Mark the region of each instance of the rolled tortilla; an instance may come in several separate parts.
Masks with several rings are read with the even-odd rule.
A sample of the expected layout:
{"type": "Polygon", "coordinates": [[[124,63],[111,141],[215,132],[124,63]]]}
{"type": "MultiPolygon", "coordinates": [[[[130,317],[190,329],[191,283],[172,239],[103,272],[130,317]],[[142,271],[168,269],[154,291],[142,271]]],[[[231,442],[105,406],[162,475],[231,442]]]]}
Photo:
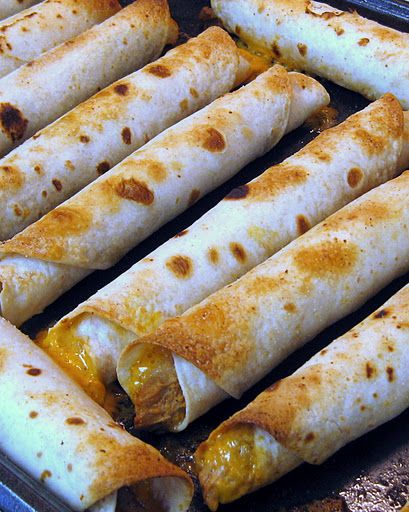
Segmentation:
{"type": "Polygon", "coordinates": [[[253,49],[293,69],[299,69],[322,76],[347,88],[358,92],[372,100],[388,92],[394,93],[405,109],[409,109],[409,92],[406,86],[409,76],[409,35],[398,31],[362,17],[355,12],[345,12],[323,3],[307,0],[211,0],[212,7],[227,29],[236,34],[253,49]]]}
{"type": "MultiPolygon", "coordinates": [[[[47,0],[12,17],[0,22],[0,77],[4,76],[20,66],[29,62],[38,57],[44,52],[69,39],[74,37],[118,12],[121,7],[118,0],[47,0]]],[[[15,7],[11,4],[22,3],[8,0],[9,7],[15,7]]],[[[0,1],[0,19],[2,19],[2,3],[6,3],[0,1]]]]}
{"type": "MultiPolygon", "coordinates": [[[[215,293],[179,317],[165,321],[152,334],[144,336],[127,347],[120,357],[118,375],[121,383],[131,388],[133,399],[138,404],[149,404],[151,388],[155,389],[163,399],[167,418],[182,419],[179,425],[173,420],[174,430],[180,429],[228,396],[239,397],[289,355],[335,321],[352,312],[394,278],[409,270],[408,252],[409,248],[407,194],[409,190],[409,172],[405,172],[402,176],[377,187],[335,213],[238,280],[215,293]],[[167,391],[172,394],[172,400],[166,400],[167,391]],[[161,380],[170,384],[160,387],[161,380]]],[[[307,172],[307,168],[298,166],[298,177],[307,172]]],[[[298,212],[292,208],[287,214],[294,217],[298,212]]]]}
{"type": "MultiPolygon", "coordinates": [[[[94,510],[101,510],[99,502],[125,485],[134,487],[137,499],[140,486],[151,494],[152,502],[145,508],[154,512],[162,510],[180,512],[188,509],[193,494],[193,485],[187,474],[163,458],[157,450],[132,436],[120,426],[114,423],[108,413],[91,400],[44,352],[8,322],[0,318],[0,386],[2,391],[0,395],[0,449],[31,476],[42,483],[76,511],[84,510],[96,503],[94,510]]],[[[109,501],[116,501],[111,495],[109,501]]]]}
{"type": "Polygon", "coordinates": [[[216,510],[218,503],[225,503],[272,482],[304,461],[319,465],[344,445],[397,416],[409,406],[409,378],[407,370],[409,362],[409,284],[367,319],[322,350],[292,375],[280,381],[262,393],[244,409],[218,427],[198,449],[195,456],[205,499],[211,510],[216,510]]]}
{"type": "Polygon", "coordinates": [[[169,52],[162,58],[110,86],[78,106],[14,150],[0,161],[0,202],[3,206],[0,215],[0,241],[10,238],[105,172],[166,128],[204,106],[228,91],[238,82],[248,77],[253,71],[252,66],[247,63],[229,35],[221,29],[214,26],[195,38],[169,52]]]}
{"type": "MultiPolygon", "coordinates": [[[[104,22],[91,28],[78,36],[45,53],[36,60],[21,67],[0,80],[0,155],[4,155],[8,151],[63,114],[104,87],[158,57],[166,43],[175,39],[176,34],[175,23],[171,18],[166,0],[137,0],[104,22]]],[[[79,142],[85,145],[88,141],[86,137],[79,142]]]]}
{"type": "MultiPolygon", "coordinates": [[[[261,75],[253,82],[232,94],[227,95],[165,131],[86,188],[0,247],[4,259],[0,262],[1,314],[17,324],[38,312],[91,271],[110,267],[129,250],[164,223],[177,215],[210,190],[229,178],[249,162],[269,149],[281,138],[288,126],[291,98],[291,76],[280,65],[261,75]]],[[[327,98],[326,92],[314,81],[297,74],[293,79],[313,90],[318,87],[318,97],[327,98]]]]}
{"type": "Polygon", "coordinates": [[[3,19],[7,17],[11,16],[40,2],[40,0],[0,0],[0,19],[3,19]]]}
{"type": "MultiPolygon", "coordinates": [[[[267,171],[248,186],[240,187],[193,225],[160,247],[125,273],[75,309],[52,328],[42,346],[74,376],[94,398],[103,399],[105,385],[115,379],[115,366],[122,348],[133,339],[151,331],[167,318],[178,315],[213,292],[232,281],[270,256],[311,226],[367,190],[394,176],[409,163],[409,122],[404,133],[401,108],[394,96],[387,95],[335,128],[324,132],[297,154],[267,171]],[[308,169],[308,178],[304,181],[294,179],[303,165],[308,169]],[[375,153],[368,149],[368,139],[382,141],[375,153]],[[78,354],[88,354],[89,362],[86,368],[80,364],[78,354]],[[278,190],[278,185],[286,180],[292,185],[278,190]],[[295,218],[288,213],[295,210],[300,214],[295,218]]],[[[156,407],[151,403],[142,403],[136,398],[133,388],[133,357],[126,350],[118,365],[118,376],[121,384],[137,405],[136,421],[138,425],[164,427],[178,430],[187,425],[188,418],[183,425],[175,424],[165,415],[166,405],[158,400],[159,392],[155,395],[156,407]]],[[[296,113],[301,108],[294,103],[296,113]]]]}

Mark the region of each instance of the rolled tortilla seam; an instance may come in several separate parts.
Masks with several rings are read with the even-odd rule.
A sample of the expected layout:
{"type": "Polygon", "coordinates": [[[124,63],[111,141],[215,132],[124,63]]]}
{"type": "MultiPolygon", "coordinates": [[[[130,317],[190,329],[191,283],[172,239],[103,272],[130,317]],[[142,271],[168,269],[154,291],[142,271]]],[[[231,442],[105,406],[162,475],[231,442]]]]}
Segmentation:
{"type": "Polygon", "coordinates": [[[405,109],[409,109],[409,93],[406,86],[409,75],[409,35],[364,18],[355,12],[345,12],[323,3],[307,0],[211,0],[212,7],[227,29],[237,35],[247,44],[286,66],[322,76],[373,100],[388,92],[395,94],[405,109]]]}
{"type": "Polygon", "coordinates": [[[129,250],[164,223],[181,212],[206,193],[233,175],[247,163],[268,150],[280,139],[287,127],[290,105],[290,79],[283,67],[276,67],[259,76],[255,81],[231,94],[227,95],[165,131],[77,194],[14,237],[0,246],[4,259],[0,265],[2,287],[1,300],[1,314],[18,323],[44,308],[50,296],[54,299],[92,270],[110,267],[129,250]],[[17,282],[25,280],[26,311],[14,309],[20,301],[17,282]],[[71,273],[71,285],[66,278],[65,273],[71,273]],[[64,279],[67,287],[59,286],[64,279]],[[273,123],[277,130],[271,130],[273,123]],[[38,273],[34,268],[38,264],[38,273]]]}
{"type": "MultiPolygon", "coordinates": [[[[77,308],[50,331],[63,343],[68,329],[82,335],[90,353],[102,353],[99,337],[94,343],[93,336],[107,328],[107,322],[127,330],[120,331],[125,343],[132,332],[138,337],[153,330],[152,318],[156,318],[156,326],[167,318],[182,314],[180,304],[185,309],[232,281],[269,257],[312,226],[363,193],[395,176],[409,164],[409,119],[405,113],[405,130],[402,130],[401,106],[393,96],[387,95],[337,126],[322,133],[314,140],[282,163],[271,168],[250,183],[232,191],[223,201],[179,237],[164,245],[77,308]],[[195,272],[187,282],[176,278],[169,271],[169,262],[182,257],[192,260],[195,272]],[[104,325],[98,326],[97,318],[104,318],[104,325]],[[85,327],[86,322],[92,322],[92,327],[85,327]],[[188,300],[181,302],[185,294],[188,300]]],[[[227,396],[193,365],[174,354],[174,365],[186,408],[185,419],[173,429],[180,430],[211,407],[214,402],[227,396]]],[[[141,354],[138,340],[134,341],[120,355],[117,371],[119,382],[133,400],[133,368],[141,354]]],[[[104,344],[105,359],[106,348],[113,337],[112,332],[104,344]]]]}
{"type": "Polygon", "coordinates": [[[156,497],[157,502],[163,500],[163,510],[179,512],[188,509],[193,491],[192,482],[186,473],[163,458],[157,450],[132,436],[112,420],[108,413],[94,402],[35,344],[5,320],[0,318],[0,351],[2,364],[0,374],[1,395],[0,434],[0,449],[31,476],[40,481],[76,511],[84,510],[124,486],[133,486],[141,482],[151,482],[152,492],[156,497]]]}
{"type": "MultiPolygon", "coordinates": [[[[2,50],[0,56],[0,77],[4,76],[21,66],[37,58],[43,53],[71,38],[75,37],[96,24],[100,23],[120,10],[121,6],[117,0],[82,0],[78,1],[70,0],[46,0],[35,6],[25,10],[5,20],[0,23],[0,44],[2,50]]],[[[0,19],[2,19],[2,6],[0,1],[0,19]]],[[[13,2],[8,1],[9,6],[13,8],[12,3],[17,4],[17,1],[13,2]]]]}
{"type": "MultiPolygon", "coordinates": [[[[232,89],[237,81],[247,77],[251,70],[246,62],[242,62],[236,46],[228,34],[220,28],[213,27],[184,44],[170,51],[163,57],[113,84],[72,110],[25,142],[0,161],[0,201],[3,207],[0,216],[0,241],[10,238],[118,163],[162,131],[232,89]]],[[[164,41],[160,37],[157,42],[151,42],[158,51],[164,41]]]]}
{"type": "Polygon", "coordinates": [[[408,284],[375,312],[358,325],[319,352],[292,375],[278,382],[263,392],[245,408],[220,425],[198,449],[196,455],[202,488],[212,510],[217,509],[218,488],[223,487],[231,475],[227,463],[225,472],[216,462],[217,454],[214,448],[225,446],[223,439],[240,446],[240,431],[242,426],[250,428],[261,455],[254,463],[263,465],[265,457],[274,461],[271,469],[264,472],[259,482],[247,482],[245,492],[250,492],[263,485],[267,485],[285,473],[286,466],[297,465],[304,461],[313,464],[321,464],[341,447],[400,414],[409,406],[409,380],[407,370],[409,359],[407,347],[409,340],[409,286],[408,284]],[[274,460],[276,453],[281,453],[286,462],[274,460]]]}
{"type": "Polygon", "coordinates": [[[4,19],[32,6],[40,2],[40,0],[0,0],[0,19],[4,19]]]}
{"type": "MultiPolygon", "coordinates": [[[[175,23],[171,18],[166,0],[138,0],[105,21],[42,55],[37,59],[19,68],[0,79],[0,155],[3,155],[72,108],[113,82],[137,69],[159,56],[165,44],[175,39],[175,23]]],[[[86,137],[79,142],[85,146],[88,141],[86,137]]]]}
{"type": "Polygon", "coordinates": [[[370,191],[335,213],[233,283],[211,295],[179,317],[165,321],[151,334],[136,340],[132,347],[124,350],[119,363],[131,368],[146,347],[153,345],[173,354],[177,376],[182,387],[187,412],[194,420],[228,395],[238,398],[289,355],[334,322],[352,312],[393,279],[409,270],[407,255],[409,249],[407,195],[409,188],[409,171],[400,176],[370,191]]]}

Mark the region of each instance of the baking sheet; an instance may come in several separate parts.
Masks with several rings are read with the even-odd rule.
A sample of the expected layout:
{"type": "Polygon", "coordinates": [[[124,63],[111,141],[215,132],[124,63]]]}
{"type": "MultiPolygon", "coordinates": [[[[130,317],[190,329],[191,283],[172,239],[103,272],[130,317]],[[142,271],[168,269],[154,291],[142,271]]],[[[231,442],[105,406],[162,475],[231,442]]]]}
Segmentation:
{"type": "MultiPolygon", "coordinates": [[[[409,473],[409,439],[408,432],[409,410],[400,417],[342,449],[321,466],[303,465],[276,483],[229,505],[219,507],[221,511],[250,512],[388,512],[400,509],[408,497],[409,473]]],[[[122,259],[112,270],[94,273],[58,300],[43,313],[24,324],[22,330],[31,336],[54,322],[175,234],[188,226],[216,203],[233,188],[250,180],[262,172],[269,166],[283,160],[318,134],[305,125],[284,138],[276,148],[244,169],[235,177],[199,202],[187,212],[165,226],[122,259]]],[[[270,384],[291,373],[315,353],[361,320],[409,281],[409,274],[394,282],[357,312],[336,324],[289,358],[246,394],[240,401],[228,400],[192,424],[186,431],[179,434],[160,435],[146,434],[139,436],[157,447],[163,455],[192,473],[192,455],[196,447],[220,422],[245,405],[270,384]]],[[[0,511],[17,511],[65,512],[69,510],[37,482],[33,481],[11,463],[7,458],[0,456],[0,511]]],[[[346,2],[341,0],[328,2],[342,8],[355,8],[362,14],[404,31],[409,32],[409,4],[403,0],[355,0],[346,2]]],[[[199,19],[200,10],[210,2],[204,0],[170,0],[171,10],[184,35],[196,35],[209,24],[199,19]]],[[[331,104],[339,113],[338,122],[369,104],[363,97],[322,80],[333,98],[331,104]]],[[[207,510],[197,490],[190,512],[201,512],[207,510]]],[[[127,402],[123,399],[123,412],[120,419],[130,429],[133,420],[127,413],[127,402]]]]}

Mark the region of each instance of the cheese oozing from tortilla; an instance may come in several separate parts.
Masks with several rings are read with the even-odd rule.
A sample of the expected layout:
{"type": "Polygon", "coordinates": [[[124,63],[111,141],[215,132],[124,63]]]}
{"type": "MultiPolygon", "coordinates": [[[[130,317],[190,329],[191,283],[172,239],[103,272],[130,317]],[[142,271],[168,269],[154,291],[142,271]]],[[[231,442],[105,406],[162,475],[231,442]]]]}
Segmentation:
{"type": "Polygon", "coordinates": [[[140,428],[149,427],[149,430],[174,429],[181,423],[185,416],[186,408],[185,402],[175,369],[171,352],[155,345],[144,345],[141,349],[137,358],[131,368],[127,385],[127,389],[134,404],[136,413],[135,420],[135,427],[140,428]]]}
{"type": "Polygon", "coordinates": [[[219,503],[227,503],[235,500],[246,494],[255,490],[280,477],[300,463],[300,459],[278,443],[271,436],[255,425],[239,423],[232,426],[210,437],[208,441],[201,445],[195,456],[195,461],[202,484],[202,488],[206,490],[206,502],[211,510],[216,510],[219,503]]]}

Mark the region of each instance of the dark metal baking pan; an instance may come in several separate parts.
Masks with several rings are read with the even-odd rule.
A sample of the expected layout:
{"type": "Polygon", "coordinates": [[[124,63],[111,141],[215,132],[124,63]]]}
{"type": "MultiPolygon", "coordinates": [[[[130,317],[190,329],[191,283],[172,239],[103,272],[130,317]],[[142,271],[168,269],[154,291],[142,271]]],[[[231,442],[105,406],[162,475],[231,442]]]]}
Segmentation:
{"type": "MultiPolygon", "coordinates": [[[[408,495],[409,475],[409,437],[408,432],[409,410],[399,417],[345,447],[321,466],[303,465],[277,482],[232,504],[220,507],[221,512],[389,512],[401,509],[408,495]]],[[[170,237],[188,226],[214,205],[235,186],[245,183],[262,172],[269,166],[280,161],[296,151],[317,134],[304,126],[287,136],[269,153],[245,168],[235,177],[199,202],[187,212],[165,226],[124,257],[114,268],[104,272],[97,271],[72,289],[41,314],[26,323],[21,329],[31,336],[54,322],[103,286],[115,278],[170,237]]],[[[405,284],[409,281],[409,274],[391,284],[358,311],[334,325],[289,358],[238,401],[228,400],[192,424],[184,433],[163,435],[143,434],[142,438],[157,447],[163,455],[192,473],[192,455],[196,447],[220,422],[245,405],[270,384],[292,372],[321,348],[356,324],[405,284]]],[[[4,512],[65,512],[69,509],[63,505],[40,484],[28,477],[6,458],[0,457],[0,509],[4,512]]],[[[409,4],[403,0],[334,0],[329,2],[338,7],[354,9],[366,16],[403,31],[409,32],[409,4]]],[[[171,10],[183,33],[194,36],[206,28],[206,21],[201,21],[199,14],[202,8],[209,5],[208,0],[170,0],[171,10]]],[[[338,122],[369,104],[363,97],[323,80],[332,97],[332,105],[339,113],[338,122]]],[[[198,490],[191,508],[191,512],[207,511],[198,490]]],[[[125,412],[121,420],[130,429],[132,422],[125,412]]]]}

